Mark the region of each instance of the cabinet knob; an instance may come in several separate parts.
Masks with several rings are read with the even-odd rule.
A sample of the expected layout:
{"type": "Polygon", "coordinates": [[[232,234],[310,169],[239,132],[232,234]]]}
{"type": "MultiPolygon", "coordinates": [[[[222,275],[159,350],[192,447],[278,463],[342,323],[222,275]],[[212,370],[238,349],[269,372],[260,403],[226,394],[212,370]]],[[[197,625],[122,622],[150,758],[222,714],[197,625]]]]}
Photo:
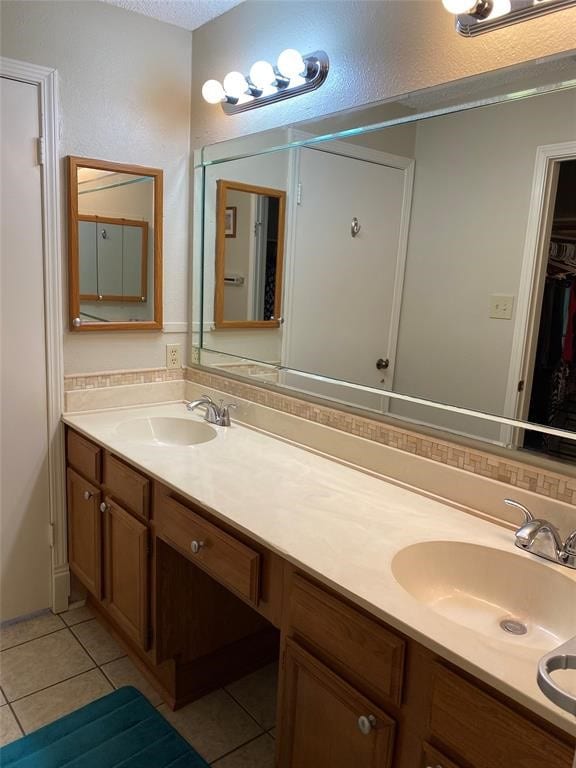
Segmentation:
{"type": "Polygon", "coordinates": [[[363,715],[358,718],[358,727],[360,731],[363,735],[369,735],[373,729],[376,725],[376,718],[372,715],[365,716],[363,715]]]}
{"type": "Polygon", "coordinates": [[[204,545],[204,541],[193,540],[191,543],[191,550],[193,554],[197,554],[204,545]]]}
{"type": "Polygon", "coordinates": [[[86,490],[85,492],[84,490],[83,496],[84,500],[88,501],[89,500],[94,496],[94,493],[90,491],[86,490]]]}
{"type": "Polygon", "coordinates": [[[109,508],[106,502],[102,502],[99,508],[101,512],[106,512],[109,508]]]}

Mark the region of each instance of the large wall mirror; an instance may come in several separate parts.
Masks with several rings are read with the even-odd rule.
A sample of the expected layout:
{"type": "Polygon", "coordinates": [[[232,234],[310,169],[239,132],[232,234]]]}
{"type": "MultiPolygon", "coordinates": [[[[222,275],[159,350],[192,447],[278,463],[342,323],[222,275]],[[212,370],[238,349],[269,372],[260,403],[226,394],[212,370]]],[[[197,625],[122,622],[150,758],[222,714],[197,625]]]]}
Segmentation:
{"type": "Polygon", "coordinates": [[[69,295],[70,329],[76,331],[101,330],[131,330],[160,329],[162,325],[162,170],[69,156],[69,295]]]}
{"type": "Polygon", "coordinates": [[[518,89],[509,83],[497,94],[474,102],[438,109],[438,94],[411,96],[387,109],[375,107],[371,126],[369,113],[343,115],[205,148],[201,165],[204,185],[203,273],[203,311],[196,343],[202,346],[201,363],[242,374],[251,360],[253,374],[280,385],[414,423],[566,461],[576,461],[576,126],[576,66],[567,60],[550,86],[529,87],[532,75],[517,73],[518,89]],[[256,330],[235,336],[214,322],[215,216],[218,178],[286,189],[286,243],[282,325],[268,338],[256,330]]]}
{"type": "Polygon", "coordinates": [[[214,322],[216,328],[276,328],[280,325],[282,293],[283,258],[285,234],[285,191],[220,179],[217,184],[214,322]]]}

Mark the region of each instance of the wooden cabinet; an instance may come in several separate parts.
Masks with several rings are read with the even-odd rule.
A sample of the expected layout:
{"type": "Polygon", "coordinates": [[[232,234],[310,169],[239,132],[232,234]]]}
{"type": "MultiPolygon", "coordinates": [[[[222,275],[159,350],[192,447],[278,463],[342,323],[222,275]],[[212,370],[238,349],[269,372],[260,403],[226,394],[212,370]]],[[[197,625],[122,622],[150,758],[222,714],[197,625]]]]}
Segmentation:
{"type": "Polygon", "coordinates": [[[422,760],[419,768],[462,768],[447,757],[437,749],[433,747],[428,743],[424,743],[422,753],[422,760]]]}
{"type": "Polygon", "coordinates": [[[96,598],[100,599],[102,595],[102,518],[100,509],[101,495],[99,488],[86,480],[69,467],[67,473],[68,515],[68,537],[69,563],[71,571],[96,598]]]}
{"type": "Polygon", "coordinates": [[[284,559],[199,504],[184,497],[69,429],[67,433],[69,550],[70,569],[91,593],[91,604],[148,673],[171,706],[180,706],[248,673],[281,655],[277,756],[278,768],[572,768],[575,741],[506,697],[460,671],[353,602],[302,573],[284,559]]]}
{"type": "Polygon", "coordinates": [[[396,634],[386,629],[379,623],[296,574],[292,580],[289,603],[289,624],[293,635],[302,640],[327,661],[339,673],[377,700],[389,701],[398,705],[401,700],[404,662],[405,641],[396,634]]]}
{"type": "Polygon", "coordinates": [[[288,640],[285,648],[282,710],[282,720],[280,729],[279,768],[389,768],[392,764],[395,724],[381,709],[292,641],[288,640]]]}
{"type": "Polygon", "coordinates": [[[163,496],[160,500],[156,522],[157,526],[156,531],[159,537],[179,551],[223,585],[256,606],[259,597],[260,558],[258,553],[169,496],[163,496]]]}
{"type": "Polygon", "coordinates": [[[554,737],[549,731],[531,722],[513,709],[441,664],[436,664],[432,694],[429,725],[431,734],[460,758],[463,763],[479,768],[494,768],[498,766],[513,766],[517,768],[571,768],[574,750],[554,737]]]}
{"type": "Polygon", "coordinates": [[[67,430],[66,439],[67,463],[86,479],[94,483],[98,484],[101,480],[102,450],[96,445],[77,433],[71,430],[67,430]]]}
{"type": "Polygon", "coordinates": [[[129,637],[146,650],[150,644],[149,627],[149,533],[146,526],[107,497],[104,503],[104,519],[105,541],[104,551],[105,573],[105,603],[110,616],[129,637]]]}
{"type": "Polygon", "coordinates": [[[111,454],[107,452],[104,455],[103,478],[103,485],[108,496],[144,522],[149,521],[150,480],[111,454]]]}
{"type": "Polygon", "coordinates": [[[285,661],[281,684],[279,723],[279,768],[323,768],[327,766],[390,766],[401,768],[571,768],[575,743],[513,702],[449,668],[432,653],[338,596],[295,573],[289,580],[284,646],[285,661]],[[361,715],[374,718],[375,727],[368,734],[374,741],[360,739],[360,730],[352,726],[361,715]],[[394,722],[397,730],[392,755],[394,722]]]}

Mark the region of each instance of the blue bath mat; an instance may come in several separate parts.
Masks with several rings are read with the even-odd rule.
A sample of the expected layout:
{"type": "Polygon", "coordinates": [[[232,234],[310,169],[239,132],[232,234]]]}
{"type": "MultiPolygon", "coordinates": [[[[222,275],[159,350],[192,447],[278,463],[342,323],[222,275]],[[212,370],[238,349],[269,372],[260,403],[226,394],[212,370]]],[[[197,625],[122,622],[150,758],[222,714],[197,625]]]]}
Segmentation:
{"type": "Polygon", "coordinates": [[[207,764],[148,701],[142,694],[132,687],[123,687],[0,749],[0,767],[9,768],[209,768],[207,764]]]}

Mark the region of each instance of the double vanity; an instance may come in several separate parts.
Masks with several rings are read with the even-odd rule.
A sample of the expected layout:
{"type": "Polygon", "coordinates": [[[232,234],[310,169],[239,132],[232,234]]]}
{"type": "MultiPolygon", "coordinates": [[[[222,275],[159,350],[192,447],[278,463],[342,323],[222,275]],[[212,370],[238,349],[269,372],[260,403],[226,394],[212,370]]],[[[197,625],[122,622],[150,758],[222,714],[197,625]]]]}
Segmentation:
{"type": "Polygon", "coordinates": [[[576,740],[576,719],[548,701],[536,684],[538,660],[572,637],[576,623],[576,571],[543,561],[514,548],[512,532],[355,468],[235,422],[229,427],[211,425],[179,403],[66,415],[70,569],[90,592],[90,603],[174,708],[279,657],[279,675],[277,764],[282,768],[394,767],[491,768],[571,768],[576,740]]]}

